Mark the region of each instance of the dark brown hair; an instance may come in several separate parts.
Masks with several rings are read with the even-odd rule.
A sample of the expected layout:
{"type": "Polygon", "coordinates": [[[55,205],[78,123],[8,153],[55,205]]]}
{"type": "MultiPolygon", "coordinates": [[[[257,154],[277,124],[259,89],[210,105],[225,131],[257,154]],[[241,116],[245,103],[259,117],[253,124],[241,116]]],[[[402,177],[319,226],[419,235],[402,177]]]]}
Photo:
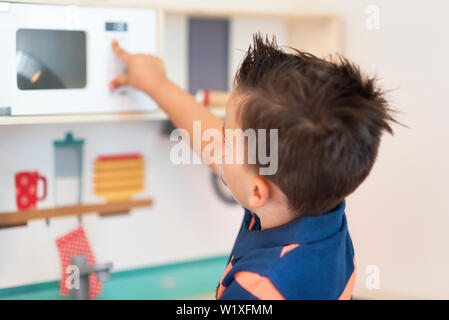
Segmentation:
{"type": "MultiPolygon", "coordinates": [[[[392,134],[390,122],[396,122],[382,90],[377,87],[376,80],[361,73],[359,67],[339,55],[336,61],[326,61],[311,54],[295,50],[291,55],[278,47],[275,40],[263,39],[260,34],[256,34],[235,77],[235,89],[244,96],[238,114],[243,129],[278,129],[278,170],[274,175],[266,177],[278,186],[287,196],[291,210],[301,216],[320,215],[333,209],[358,187],[368,175],[375,161],[382,134],[385,130],[392,134]]],[[[256,162],[255,169],[261,168],[261,164],[256,162]]]]}

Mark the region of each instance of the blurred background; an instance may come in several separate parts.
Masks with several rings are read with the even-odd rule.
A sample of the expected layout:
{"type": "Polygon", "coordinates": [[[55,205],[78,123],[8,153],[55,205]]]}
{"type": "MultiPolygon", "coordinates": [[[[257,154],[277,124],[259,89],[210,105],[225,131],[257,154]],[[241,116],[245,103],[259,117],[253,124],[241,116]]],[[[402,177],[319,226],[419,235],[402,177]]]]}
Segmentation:
{"type": "MultiPolygon", "coordinates": [[[[391,104],[400,111],[397,118],[409,127],[394,126],[395,135],[383,138],[377,162],[369,177],[347,201],[347,213],[357,261],[357,281],[353,297],[363,299],[449,299],[449,232],[449,189],[448,106],[449,43],[447,39],[449,3],[443,0],[416,1],[282,0],[212,0],[139,0],[129,1],[101,1],[101,6],[115,6],[157,11],[154,30],[140,33],[143,42],[151,38],[155,44],[154,53],[163,56],[169,78],[193,94],[203,90],[226,92],[232,88],[233,75],[255,31],[276,36],[279,45],[291,46],[323,57],[339,52],[358,64],[368,74],[377,76],[382,87],[388,90],[391,104]]],[[[47,188],[34,181],[40,193],[47,189],[42,201],[35,201],[38,209],[54,208],[70,203],[73,208],[83,209],[85,204],[105,204],[103,208],[108,215],[84,215],[81,219],[84,233],[97,263],[112,262],[111,279],[104,282],[98,299],[153,299],[212,298],[226,263],[242,218],[243,210],[231,200],[226,190],[203,165],[175,165],[170,162],[170,150],[174,143],[167,136],[168,120],[156,111],[156,115],[118,118],[101,116],[73,117],[69,114],[59,118],[26,116],[0,118],[0,212],[10,215],[22,211],[17,202],[17,172],[39,172],[35,176],[27,174],[27,179],[47,180],[47,188]],[[102,180],[105,176],[116,181],[122,179],[110,174],[115,167],[133,175],[133,180],[113,188],[102,180]],[[105,206],[117,199],[131,203],[127,208],[105,206]]],[[[74,214],[46,219],[30,219],[25,225],[0,228],[0,299],[71,299],[58,291],[66,253],[55,240],[77,228],[80,218],[74,214]]],[[[15,74],[13,69],[10,77],[0,77],[0,107],[14,106],[20,97],[8,92],[15,74]]],[[[1,16],[15,9],[0,2],[0,36],[4,36],[8,27],[1,16]]],[[[94,1],[42,1],[48,4],[81,5],[99,5],[94,1]]],[[[223,108],[217,105],[212,107],[218,116],[224,116],[223,108]]],[[[0,53],[1,64],[15,65],[0,53]]],[[[96,72],[88,57],[88,72],[96,72]]],[[[77,103],[63,99],[60,105],[77,103]]],[[[37,96],[36,107],[44,107],[37,96]]],[[[39,210],[34,214],[48,214],[39,210]]]]}

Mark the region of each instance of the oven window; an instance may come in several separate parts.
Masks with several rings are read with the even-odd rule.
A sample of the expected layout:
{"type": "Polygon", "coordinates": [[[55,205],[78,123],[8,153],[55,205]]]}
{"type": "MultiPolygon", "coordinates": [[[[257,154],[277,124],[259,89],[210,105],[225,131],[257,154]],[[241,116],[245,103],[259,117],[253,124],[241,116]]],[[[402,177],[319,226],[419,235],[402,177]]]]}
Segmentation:
{"type": "Polygon", "coordinates": [[[82,31],[54,30],[26,29],[18,29],[16,33],[16,61],[17,83],[19,89],[24,90],[53,89],[59,89],[82,88],[86,87],[86,34],[82,31]]]}

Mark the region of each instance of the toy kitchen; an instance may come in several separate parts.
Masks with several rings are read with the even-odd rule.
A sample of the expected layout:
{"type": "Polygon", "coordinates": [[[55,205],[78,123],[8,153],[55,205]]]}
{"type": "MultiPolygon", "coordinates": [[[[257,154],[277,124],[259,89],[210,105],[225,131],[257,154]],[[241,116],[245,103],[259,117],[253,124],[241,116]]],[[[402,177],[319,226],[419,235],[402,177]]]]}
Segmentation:
{"type": "MultiPolygon", "coordinates": [[[[224,186],[203,165],[177,166],[169,161],[171,143],[166,134],[170,124],[166,116],[148,96],[127,86],[112,92],[108,87],[109,80],[127,70],[110,48],[114,38],[129,52],[159,55],[164,59],[169,78],[193,94],[212,92],[227,93],[232,86],[232,77],[243,55],[249,44],[254,30],[275,34],[279,42],[293,45],[301,39],[307,48],[318,53],[335,51],[340,45],[338,21],[333,17],[269,16],[247,15],[197,7],[181,10],[153,7],[145,1],[137,8],[129,8],[127,1],[53,1],[51,5],[34,1],[0,2],[0,153],[0,294],[0,299],[173,299],[201,296],[213,291],[223,271],[243,214],[224,186]],[[73,267],[80,271],[78,287],[69,281],[73,267]],[[323,29],[329,37],[317,43],[314,39],[323,29]],[[203,282],[192,284],[190,278],[201,277],[203,282]],[[205,60],[205,52],[212,57],[205,60]]],[[[224,117],[223,98],[209,106],[217,116],[224,117]]]]}

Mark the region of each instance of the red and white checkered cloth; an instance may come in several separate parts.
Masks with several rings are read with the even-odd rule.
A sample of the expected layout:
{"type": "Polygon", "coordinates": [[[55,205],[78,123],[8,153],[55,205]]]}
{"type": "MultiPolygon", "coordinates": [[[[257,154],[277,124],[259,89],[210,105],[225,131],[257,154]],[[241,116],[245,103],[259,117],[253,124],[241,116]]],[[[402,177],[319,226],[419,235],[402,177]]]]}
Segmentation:
{"type": "MultiPolygon", "coordinates": [[[[67,268],[71,263],[71,257],[77,255],[85,255],[87,258],[87,265],[94,265],[96,262],[89,243],[82,225],[80,223],[76,229],[56,239],[56,243],[61,260],[62,270],[62,274],[60,284],[60,291],[63,296],[67,296],[70,290],[66,285],[66,279],[71,274],[66,273],[67,268]]],[[[97,279],[96,274],[90,274],[89,278],[90,290],[90,299],[95,299],[100,295],[102,288],[102,283],[97,279]]]]}

